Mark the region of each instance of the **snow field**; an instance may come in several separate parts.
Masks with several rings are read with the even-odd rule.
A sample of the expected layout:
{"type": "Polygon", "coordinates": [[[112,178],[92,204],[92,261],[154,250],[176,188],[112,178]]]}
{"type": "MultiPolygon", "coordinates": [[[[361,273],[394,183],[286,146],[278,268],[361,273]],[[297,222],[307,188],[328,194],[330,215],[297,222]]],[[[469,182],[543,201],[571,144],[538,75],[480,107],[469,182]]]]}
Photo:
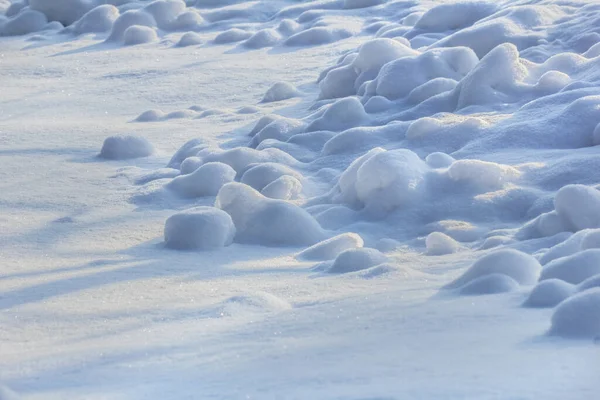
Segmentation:
{"type": "MultiPolygon", "coordinates": [[[[130,314],[129,305],[149,300],[128,297],[144,291],[147,280],[157,279],[175,293],[172,301],[157,295],[164,314],[134,321],[141,325],[182,317],[188,330],[164,323],[203,351],[192,357],[213,361],[205,337],[219,337],[224,362],[210,376],[187,359],[191,370],[202,371],[207,382],[222,372],[228,383],[191,390],[195,395],[276,397],[295,389],[306,398],[390,395],[384,390],[399,387],[385,377],[408,372],[404,396],[428,387],[424,397],[436,398],[435,385],[449,398],[489,398],[502,391],[527,399],[548,398],[554,380],[540,378],[544,371],[575,387],[586,371],[566,367],[563,361],[599,337],[600,182],[594,173],[600,166],[596,147],[600,142],[600,37],[596,32],[600,10],[588,1],[540,2],[341,0],[322,1],[166,0],[151,1],[39,0],[0,3],[0,39],[8,44],[7,93],[6,134],[39,132],[49,144],[47,130],[61,128],[58,118],[76,112],[47,106],[79,87],[88,88],[90,101],[80,95],[78,107],[94,117],[83,121],[95,145],[107,136],[99,156],[113,162],[86,165],[86,170],[124,168],[111,175],[94,209],[81,206],[83,217],[52,208],[54,198],[27,205],[23,194],[1,203],[51,213],[52,220],[88,233],[98,229],[108,250],[101,252],[73,238],[41,250],[48,254],[73,254],[149,263],[126,276],[102,270],[88,282],[77,276],[67,284],[30,276],[24,261],[1,282],[16,282],[2,298],[7,310],[34,319],[26,299],[69,295],[67,305],[94,304],[86,313],[104,307],[95,290],[110,290],[125,298],[99,318],[130,314]],[[288,361],[296,346],[303,349],[316,335],[313,320],[328,326],[323,337],[342,338],[325,351],[308,346],[302,357],[325,359],[314,372],[288,361]],[[359,349],[378,364],[372,373],[356,375],[344,356],[359,348],[356,326],[366,319],[370,330],[359,349]],[[446,378],[434,378],[432,348],[458,365],[446,378]],[[109,231],[112,220],[124,220],[130,241],[124,249],[109,231]],[[478,356],[466,361],[438,343],[447,341],[478,356]],[[261,382],[262,368],[233,372],[245,362],[259,360],[269,372],[261,382]],[[499,364],[514,381],[482,369],[490,359],[499,364]],[[534,347],[527,339],[546,333],[559,339],[534,347]],[[123,208],[101,221],[93,212],[117,204],[123,208]],[[33,98],[40,122],[19,115],[28,105],[33,98]],[[42,95],[28,90],[54,80],[60,84],[42,95]],[[534,373],[540,387],[524,388],[521,380],[534,373]],[[407,344],[407,349],[379,345],[393,338],[407,344]],[[40,290],[27,290],[24,279],[40,279],[40,290]],[[115,274],[134,289],[112,287],[115,274]],[[15,90],[22,77],[36,82],[15,90]],[[192,288],[178,297],[180,281],[192,288]],[[24,64],[42,65],[46,66],[17,72],[24,64]],[[291,334],[292,321],[307,325],[291,334]],[[520,363],[533,354],[543,362],[520,363]],[[584,339],[570,348],[563,339],[584,339]],[[342,365],[335,373],[323,369],[328,365],[342,365]],[[60,63],[76,65],[77,69],[61,70],[60,63]],[[471,379],[455,379],[456,370],[471,379]],[[59,283],[73,292],[54,290],[59,283]],[[451,295],[438,302],[438,291],[451,295]],[[410,385],[419,373],[427,378],[410,385]],[[190,298],[203,304],[193,309],[190,298]],[[481,330],[486,341],[473,337],[481,330]],[[489,350],[498,345],[506,354],[489,350]],[[478,388],[494,383],[488,391],[478,388]]],[[[174,337],[150,331],[140,342],[140,360],[168,343],[174,337]]],[[[6,382],[27,391],[27,365],[6,382]]],[[[11,334],[29,330],[11,315],[4,320],[11,334]]],[[[33,233],[6,236],[7,243],[37,242],[33,233]]],[[[3,228],[10,227],[18,209],[0,219],[3,228]]],[[[561,395],[586,399],[586,393],[566,390],[561,395]]],[[[9,170],[7,185],[21,186],[9,170]]],[[[10,143],[21,152],[21,139],[10,143]]]]}

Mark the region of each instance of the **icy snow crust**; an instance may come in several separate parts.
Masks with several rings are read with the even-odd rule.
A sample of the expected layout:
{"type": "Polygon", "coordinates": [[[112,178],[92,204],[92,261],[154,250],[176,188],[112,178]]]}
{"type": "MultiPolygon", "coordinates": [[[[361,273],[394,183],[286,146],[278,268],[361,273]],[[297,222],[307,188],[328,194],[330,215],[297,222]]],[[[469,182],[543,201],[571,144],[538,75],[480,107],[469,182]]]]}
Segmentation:
{"type": "Polygon", "coordinates": [[[600,335],[600,127],[600,3],[580,0],[482,1],[324,0],[0,0],[1,154],[3,158],[0,209],[0,399],[228,398],[477,398],[568,399],[593,398],[600,389],[595,366],[600,335]]]}

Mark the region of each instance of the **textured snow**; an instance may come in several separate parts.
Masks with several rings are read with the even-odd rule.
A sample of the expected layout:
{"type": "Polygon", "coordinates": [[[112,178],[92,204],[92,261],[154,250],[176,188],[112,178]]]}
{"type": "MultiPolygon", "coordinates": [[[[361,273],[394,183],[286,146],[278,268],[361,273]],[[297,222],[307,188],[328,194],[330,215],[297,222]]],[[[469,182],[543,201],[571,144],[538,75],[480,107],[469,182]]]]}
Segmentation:
{"type": "Polygon", "coordinates": [[[34,399],[259,398],[343,399],[445,398],[587,399],[598,394],[597,364],[600,213],[598,146],[600,142],[600,9],[594,1],[365,0],[0,0],[0,190],[0,398],[34,399]]]}

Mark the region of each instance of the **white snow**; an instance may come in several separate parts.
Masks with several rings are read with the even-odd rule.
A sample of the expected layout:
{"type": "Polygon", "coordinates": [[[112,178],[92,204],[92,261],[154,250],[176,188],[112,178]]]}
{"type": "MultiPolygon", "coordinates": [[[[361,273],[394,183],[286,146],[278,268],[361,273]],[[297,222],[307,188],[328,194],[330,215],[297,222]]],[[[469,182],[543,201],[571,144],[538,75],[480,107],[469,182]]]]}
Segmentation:
{"type": "Polygon", "coordinates": [[[600,44],[598,3],[584,0],[507,1],[463,0],[0,0],[0,327],[0,383],[0,396],[32,399],[260,398],[339,399],[421,398],[426,399],[588,399],[600,392],[595,366],[597,362],[600,229],[600,157],[600,44]]]}
{"type": "Polygon", "coordinates": [[[241,243],[259,244],[269,246],[304,246],[311,245],[323,239],[325,235],[323,230],[312,216],[299,207],[286,201],[266,198],[254,189],[244,184],[233,182],[223,186],[217,196],[215,206],[227,212],[231,217],[237,229],[235,241],[241,243]]]}
{"type": "Polygon", "coordinates": [[[570,296],[575,292],[575,288],[571,284],[559,279],[547,279],[549,280],[544,280],[535,286],[524,303],[524,306],[538,308],[550,308],[554,307],[570,296]]]}
{"type": "Polygon", "coordinates": [[[194,249],[209,250],[223,247],[231,244],[236,230],[230,216],[226,213],[218,209],[211,207],[197,207],[177,213],[168,218],[165,223],[164,234],[165,246],[175,249],[189,250],[194,249]]]}
{"type": "Polygon", "coordinates": [[[352,248],[344,251],[337,255],[337,256],[331,265],[325,270],[329,273],[343,273],[354,272],[367,269],[386,262],[387,261],[387,257],[376,249],[368,248],[364,248],[352,248]]]}
{"type": "MultiPolygon", "coordinates": [[[[519,284],[524,285],[534,285],[540,275],[541,267],[537,260],[533,257],[525,253],[511,249],[504,249],[495,251],[484,256],[477,260],[465,273],[455,280],[444,287],[448,289],[452,289],[461,287],[477,279],[492,275],[496,277],[499,275],[503,275],[513,279],[519,284]]],[[[497,278],[491,278],[496,282],[497,278]]],[[[490,285],[495,286],[495,282],[490,285]]]]}
{"type": "Polygon", "coordinates": [[[569,338],[583,338],[592,339],[600,337],[600,319],[598,319],[598,313],[600,313],[600,289],[597,288],[588,290],[573,296],[558,305],[552,317],[552,325],[548,334],[569,338]]]}
{"type": "Polygon", "coordinates": [[[327,260],[334,259],[345,250],[359,248],[363,247],[364,243],[363,239],[358,235],[354,233],[345,233],[325,240],[307,248],[295,256],[301,260],[327,260]]]}
{"type": "Polygon", "coordinates": [[[148,157],[154,153],[154,149],[151,143],[143,137],[131,135],[120,135],[116,136],[112,136],[105,139],[99,155],[102,158],[114,160],[118,160],[143,157],[148,157]]]}
{"type": "MultiPolygon", "coordinates": [[[[200,166],[189,173],[176,177],[165,186],[180,196],[191,198],[207,196],[216,196],[222,186],[234,180],[236,173],[229,165],[218,162],[210,162],[200,166]]],[[[181,166],[184,174],[187,167],[185,159],[181,166]]]]}

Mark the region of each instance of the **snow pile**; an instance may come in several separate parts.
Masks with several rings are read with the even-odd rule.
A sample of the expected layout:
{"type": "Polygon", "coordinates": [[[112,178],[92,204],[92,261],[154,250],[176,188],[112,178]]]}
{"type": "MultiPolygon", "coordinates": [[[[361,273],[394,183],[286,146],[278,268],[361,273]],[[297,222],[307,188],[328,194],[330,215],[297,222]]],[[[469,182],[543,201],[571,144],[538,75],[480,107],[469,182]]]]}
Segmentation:
{"type": "Polygon", "coordinates": [[[570,296],[575,292],[574,286],[560,279],[547,279],[549,280],[544,280],[535,286],[523,305],[526,307],[543,308],[550,308],[554,307],[570,296]]]}
{"type": "Polygon", "coordinates": [[[186,47],[191,46],[198,45],[203,43],[201,36],[196,33],[192,32],[186,32],[180,39],[177,43],[176,47],[186,47]]]}
{"type": "Polygon", "coordinates": [[[268,90],[262,100],[263,104],[264,103],[274,102],[288,99],[299,96],[300,92],[292,85],[286,82],[277,82],[268,90]]]}
{"type": "Polygon", "coordinates": [[[311,215],[301,208],[285,201],[266,198],[254,189],[244,184],[233,182],[222,187],[217,196],[215,206],[229,214],[234,222],[237,231],[235,241],[241,243],[258,244],[268,246],[303,246],[312,245],[324,239],[325,235],[324,231],[311,215]]]}
{"type": "MultiPolygon", "coordinates": [[[[176,177],[165,186],[182,197],[191,198],[217,195],[222,186],[234,180],[236,173],[229,165],[218,162],[209,162],[197,168],[188,174],[176,177]]],[[[182,170],[184,170],[188,164],[185,160],[182,164],[182,170]]]]}
{"type": "Polygon", "coordinates": [[[114,23],[119,16],[119,9],[109,4],[99,6],[89,11],[73,24],[72,29],[76,34],[97,33],[110,31],[114,23]]]}
{"type": "Polygon", "coordinates": [[[339,203],[345,203],[353,207],[365,207],[377,213],[384,213],[389,212],[397,208],[406,207],[418,200],[422,192],[427,166],[417,155],[410,150],[402,149],[387,151],[377,147],[354,161],[344,172],[340,177],[333,196],[333,201],[339,203]]]}
{"type": "Polygon", "coordinates": [[[112,136],[105,139],[99,155],[102,158],[113,160],[118,160],[136,158],[151,156],[154,153],[154,149],[151,143],[143,137],[130,135],[121,135],[119,136],[112,136]]]}
{"type": "Polygon", "coordinates": [[[354,272],[364,270],[386,262],[387,261],[387,257],[376,249],[368,248],[364,248],[354,248],[343,251],[337,256],[331,265],[327,268],[326,272],[331,273],[343,273],[354,272]]]}
{"type": "Polygon", "coordinates": [[[535,258],[525,253],[511,249],[503,249],[487,254],[479,259],[462,275],[452,282],[445,286],[446,289],[457,289],[464,294],[488,294],[514,290],[520,285],[532,285],[536,283],[540,274],[541,266],[535,258]]]}
{"type": "Polygon", "coordinates": [[[296,258],[300,260],[330,260],[336,258],[341,253],[346,250],[364,247],[364,240],[358,234],[352,233],[345,233],[325,240],[309,247],[296,255],[296,258]]]}
{"type": "Polygon", "coordinates": [[[600,337],[600,288],[588,290],[573,296],[558,305],[552,317],[552,323],[549,334],[568,338],[577,338],[594,339],[600,337]]]}
{"type": "Polygon", "coordinates": [[[218,209],[211,207],[197,207],[173,215],[166,220],[164,231],[164,240],[167,247],[175,249],[186,250],[207,250],[219,248],[227,246],[232,243],[236,230],[231,218],[228,214],[218,209]]]}
{"type": "MultiPolygon", "coordinates": [[[[248,185],[256,190],[261,191],[269,185],[280,178],[288,176],[294,178],[298,181],[303,178],[301,175],[289,167],[278,163],[258,163],[254,164],[250,164],[248,169],[245,171],[241,177],[240,182],[248,185]]],[[[275,191],[277,189],[269,189],[275,191]]]]}
{"type": "Polygon", "coordinates": [[[592,249],[579,252],[572,255],[556,259],[545,265],[540,278],[541,280],[552,279],[560,279],[566,282],[574,284],[578,284],[591,277],[600,273],[600,249],[592,249]]]}
{"type": "Polygon", "coordinates": [[[439,232],[433,232],[427,236],[425,241],[426,245],[426,254],[431,255],[443,255],[455,253],[460,248],[460,244],[456,241],[447,235],[443,233],[439,232]]]}
{"type": "Polygon", "coordinates": [[[302,189],[302,184],[296,177],[289,175],[283,175],[272,181],[262,188],[261,193],[265,196],[273,199],[288,200],[295,200],[300,196],[302,189]]]}
{"type": "Polygon", "coordinates": [[[566,231],[575,232],[589,228],[600,228],[600,192],[594,188],[584,185],[568,185],[561,188],[556,194],[554,200],[554,206],[555,210],[541,215],[525,227],[523,234],[533,236],[551,236],[557,233],[566,231]]]}

